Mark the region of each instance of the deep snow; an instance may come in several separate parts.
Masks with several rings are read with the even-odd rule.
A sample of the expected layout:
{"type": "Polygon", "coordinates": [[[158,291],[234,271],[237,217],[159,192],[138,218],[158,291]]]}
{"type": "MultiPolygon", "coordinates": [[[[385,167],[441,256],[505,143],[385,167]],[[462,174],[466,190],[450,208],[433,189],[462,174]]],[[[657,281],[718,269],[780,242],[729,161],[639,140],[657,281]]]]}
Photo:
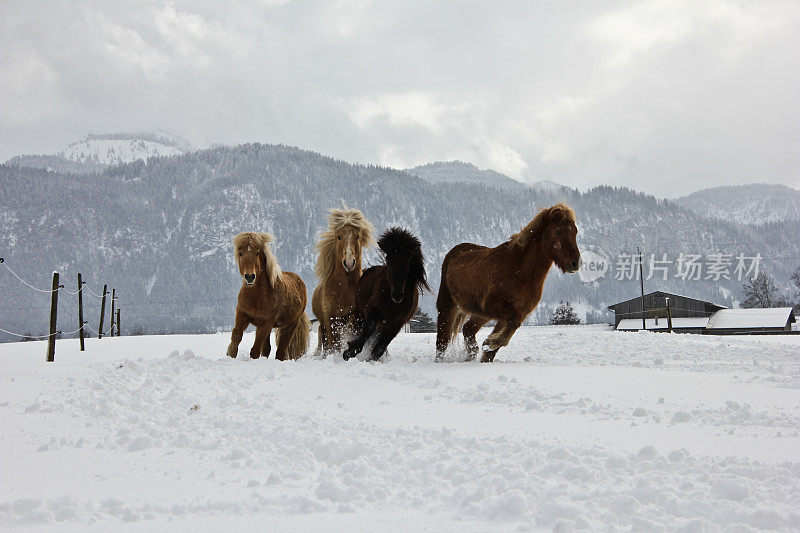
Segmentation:
{"type": "Polygon", "coordinates": [[[55,365],[44,363],[44,342],[0,344],[0,527],[25,526],[49,530],[326,530],[599,530],[731,530],[800,529],[800,337],[725,337],[614,332],[585,326],[522,328],[494,364],[460,363],[433,364],[433,334],[400,334],[383,362],[302,359],[296,362],[248,359],[253,333],[245,334],[237,361],[225,358],[226,334],[89,339],[85,353],[77,352],[77,340],[58,341],[55,365]]]}

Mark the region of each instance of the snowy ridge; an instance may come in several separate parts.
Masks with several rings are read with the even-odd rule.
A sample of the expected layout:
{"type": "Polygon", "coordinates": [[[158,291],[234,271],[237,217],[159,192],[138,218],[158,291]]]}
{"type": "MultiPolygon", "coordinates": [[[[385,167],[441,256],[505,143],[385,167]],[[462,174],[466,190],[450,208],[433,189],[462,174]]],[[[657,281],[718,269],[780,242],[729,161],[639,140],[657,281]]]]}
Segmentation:
{"type": "Polygon", "coordinates": [[[529,187],[535,190],[545,193],[553,194],[557,194],[563,192],[566,188],[566,187],[550,180],[540,180],[530,184],[529,187]]]}
{"type": "Polygon", "coordinates": [[[742,224],[761,224],[771,222],[800,219],[800,191],[783,185],[751,184],[739,186],[727,186],[705,189],[677,199],[674,201],[701,216],[719,219],[742,224]]]}
{"type": "Polygon", "coordinates": [[[31,362],[43,354],[43,342],[0,345],[0,422],[6,428],[0,466],[8,483],[0,485],[0,527],[53,524],[62,529],[92,525],[104,529],[139,520],[150,532],[183,529],[202,524],[211,529],[271,527],[277,529],[346,531],[354,529],[519,530],[791,530],[800,527],[796,504],[800,496],[799,365],[792,339],[707,338],[698,336],[613,332],[591,327],[522,328],[494,364],[432,364],[433,334],[400,334],[384,363],[304,359],[297,362],[253,361],[244,355],[254,336],[246,333],[238,360],[223,357],[228,335],[90,339],[85,354],[77,353],[76,341],[60,341],[54,367],[31,362]],[[34,473],[48,471],[46,488],[34,473]]]}
{"type": "Polygon", "coordinates": [[[450,161],[448,162],[435,162],[404,170],[409,174],[419,177],[431,183],[473,183],[510,190],[522,189],[526,185],[494,170],[479,168],[473,164],[460,161],[450,161]]]}
{"type": "Polygon", "coordinates": [[[81,140],[68,145],[61,154],[68,160],[83,163],[90,163],[109,166],[132,162],[138,160],[145,160],[150,157],[178,155],[184,153],[176,138],[164,135],[160,136],[155,134],[118,134],[116,135],[90,135],[81,140]]]}

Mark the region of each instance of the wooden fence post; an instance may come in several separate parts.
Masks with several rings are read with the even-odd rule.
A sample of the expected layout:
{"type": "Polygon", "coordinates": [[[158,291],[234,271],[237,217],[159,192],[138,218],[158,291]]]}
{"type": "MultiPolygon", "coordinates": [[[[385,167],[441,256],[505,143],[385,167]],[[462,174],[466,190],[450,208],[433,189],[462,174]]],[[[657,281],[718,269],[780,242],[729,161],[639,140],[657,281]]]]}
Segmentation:
{"type": "Polygon", "coordinates": [[[83,283],[81,273],[78,273],[78,304],[79,326],[80,351],[85,351],[84,338],[84,328],[82,300],[82,289],[83,283]]]}
{"type": "Polygon", "coordinates": [[[671,313],[670,298],[668,297],[667,296],[666,301],[668,320],[668,332],[671,333],[672,331],[672,320],[671,313]]]}
{"type": "Polygon", "coordinates": [[[98,339],[102,339],[103,331],[104,319],[105,309],[107,290],[107,285],[104,285],[102,297],[100,317],[100,321],[98,333],[98,339]]]}
{"type": "Polygon", "coordinates": [[[116,313],[117,334],[117,336],[121,336],[120,327],[120,310],[118,307],[116,313]]]}
{"type": "Polygon", "coordinates": [[[112,289],[111,307],[110,324],[110,336],[114,338],[114,330],[115,308],[115,289],[112,289]]]}
{"type": "Polygon", "coordinates": [[[640,279],[641,291],[641,301],[642,323],[642,330],[646,330],[646,319],[644,297],[644,291],[643,284],[644,280],[643,275],[642,256],[641,251],[638,246],[637,249],[639,260],[640,279]]]}
{"type": "Polygon", "coordinates": [[[59,285],[59,273],[54,271],[52,279],[51,306],[49,335],[46,362],[54,362],[55,350],[57,315],[57,305],[59,285]]]}

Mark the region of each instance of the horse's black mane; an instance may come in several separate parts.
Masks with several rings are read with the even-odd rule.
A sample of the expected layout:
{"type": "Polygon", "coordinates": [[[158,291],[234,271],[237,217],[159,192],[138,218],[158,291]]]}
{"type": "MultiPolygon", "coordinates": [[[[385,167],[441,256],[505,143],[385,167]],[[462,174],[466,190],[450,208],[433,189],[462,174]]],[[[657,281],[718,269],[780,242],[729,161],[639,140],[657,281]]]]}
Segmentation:
{"type": "Polygon", "coordinates": [[[421,293],[424,289],[431,290],[427,283],[423,255],[421,249],[421,241],[405,228],[393,227],[385,231],[378,240],[378,246],[386,257],[387,262],[396,257],[410,257],[411,260],[409,268],[409,281],[413,282],[421,293]]]}

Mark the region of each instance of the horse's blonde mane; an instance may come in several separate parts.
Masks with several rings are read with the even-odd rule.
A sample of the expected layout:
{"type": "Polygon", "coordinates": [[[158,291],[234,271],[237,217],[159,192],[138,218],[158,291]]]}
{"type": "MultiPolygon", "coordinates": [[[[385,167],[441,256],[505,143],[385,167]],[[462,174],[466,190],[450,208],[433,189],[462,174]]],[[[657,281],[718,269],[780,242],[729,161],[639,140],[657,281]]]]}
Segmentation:
{"type": "Polygon", "coordinates": [[[509,242],[514,245],[524,248],[534,239],[539,237],[548,224],[557,221],[565,219],[575,223],[575,213],[567,204],[560,202],[551,207],[543,209],[535,216],[533,220],[524,227],[517,233],[511,236],[509,242]]]}
{"type": "Polygon", "coordinates": [[[266,259],[266,266],[267,278],[272,288],[278,282],[282,273],[275,257],[269,248],[268,244],[274,241],[274,237],[266,233],[244,232],[235,236],[233,240],[234,252],[234,257],[238,262],[238,249],[248,246],[261,250],[264,254],[266,259]]]}
{"type": "Polygon", "coordinates": [[[328,228],[322,231],[319,236],[319,240],[315,245],[318,255],[314,269],[318,278],[323,281],[329,278],[333,273],[336,265],[335,254],[336,232],[347,226],[358,228],[362,236],[362,248],[368,248],[375,245],[374,234],[374,226],[368,221],[360,210],[344,207],[331,209],[328,215],[328,228]]]}

